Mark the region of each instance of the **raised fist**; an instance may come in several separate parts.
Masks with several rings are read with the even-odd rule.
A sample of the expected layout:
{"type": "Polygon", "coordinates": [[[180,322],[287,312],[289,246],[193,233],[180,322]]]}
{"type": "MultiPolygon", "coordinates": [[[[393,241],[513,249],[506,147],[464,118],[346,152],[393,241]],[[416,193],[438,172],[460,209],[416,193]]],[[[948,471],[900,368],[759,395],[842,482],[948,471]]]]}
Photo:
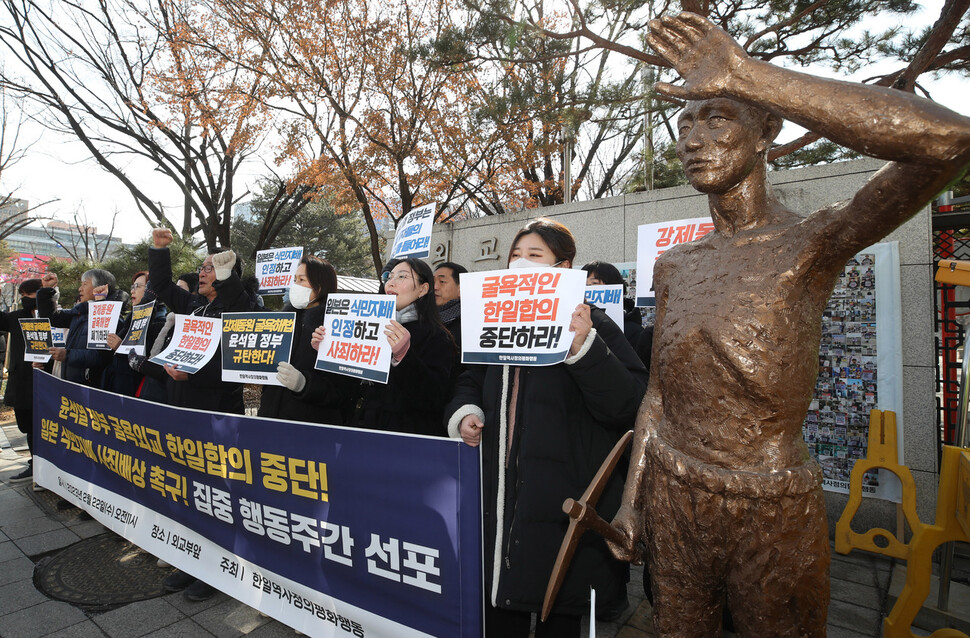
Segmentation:
{"type": "Polygon", "coordinates": [[[49,288],[56,287],[58,284],[58,278],[56,274],[52,273],[45,273],[42,278],[42,286],[49,288]]]}
{"type": "Polygon", "coordinates": [[[236,261],[236,253],[230,250],[224,252],[218,253],[212,255],[212,263],[215,273],[216,280],[222,281],[228,279],[231,274],[236,261]]]}
{"type": "Polygon", "coordinates": [[[172,243],[173,239],[172,231],[167,228],[155,228],[152,232],[152,236],[154,247],[158,249],[167,247],[168,245],[172,243]]]}

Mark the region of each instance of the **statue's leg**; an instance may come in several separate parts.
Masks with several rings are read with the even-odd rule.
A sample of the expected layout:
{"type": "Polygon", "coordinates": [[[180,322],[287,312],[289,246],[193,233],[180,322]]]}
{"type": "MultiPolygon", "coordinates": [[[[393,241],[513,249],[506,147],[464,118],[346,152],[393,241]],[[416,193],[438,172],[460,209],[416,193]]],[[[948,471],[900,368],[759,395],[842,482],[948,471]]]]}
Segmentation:
{"type": "Polygon", "coordinates": [[[736,529],[738,549],[731,559],[728,580],[728,603],[739,637],[825,637],[830,584],[829,575],[830,552],[823,495],[820,488],[801,495],[758,499],[745,499],[748,511],[744,525],[736,529]]]}
{"type": "Polygon", "coordinates": [[[711,522],[720,516],[722,497],[692,488],[658,470],[647,493],[648,509],[648,564],[653,592],[654,626],[658,636],[682,638],[720,637],[724,594],[720,567],[723,544],[711,522]]]}

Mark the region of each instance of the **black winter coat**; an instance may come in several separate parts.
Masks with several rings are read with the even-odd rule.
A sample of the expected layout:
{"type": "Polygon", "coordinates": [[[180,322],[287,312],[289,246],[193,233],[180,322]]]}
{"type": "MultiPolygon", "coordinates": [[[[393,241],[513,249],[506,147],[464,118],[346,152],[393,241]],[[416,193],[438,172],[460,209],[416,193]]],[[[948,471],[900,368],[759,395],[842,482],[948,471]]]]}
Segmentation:
{"type": "Polygon", "coordinates": [[[49,318],[53,327],[69,329],[65,344],[67,355],[62,368],[64,380],[94,387],[101,388],[104,369],[109,365],[111,358],[111,350],[87,349],[88,321],[89,302],[78,303],[71,309],[55,310],[53,300],[54,288],[44,287],[37,292],[38,313],[41,318],[49,318]]]}
{"type": "Polygon", "coordinates": [[[9,336],[7,341],[9,354],[8,378],[4,395],[4,404],[18,410],[33,410],[33,381],[32,364],[24,361],[25,351],[25,343],[19,322],[19,318],[33,318],[33,311],[23,309],[0,313],[0,330],[7,332],[9,336]]]}
{"type": "MultiPolygon", "coordinates": [[[[127,396],[139,396],[137,393],[144,380],[144,373],[130,368],[128,354],[115,354],[112,358],[110,365],[105,369],[103,388],[108,391],[127,396]]],[[[165,310],[161,302],[157,301],[147,329],[146,342],[146,355],[150,350],[165,321],[165,310]]],[[[118,336],[125,338],[131,326],[131,317],[130,315],[123,321],[119,321],[117,332],[118,336]]],[[[152,300],[146,296],[147,301],[142,300],[144,304],[152,300]]]]}
{"type": "Polygon", "coordinates": [[[391,367],[387,384],[364,382],[359,383],[350,424],[365,428],[403,433],[445,436],[446,432],[442,424],[444,406],[450,396],[452,385],[452,370],[455,363],[455,345],[445,328],[426,322],[413,321],[402,324],[411,333],[409,350],[399,364],[391,367]]]}
{"type": "Polygon", "coordinates": [[[293,338],[293,351],[289,362],[306,377],[307,383],[300,393],[296,393],[285,387],[267,385],[263,386],[258,416],[342,426],[346,421],[346,410],[357,381],[353,378],[321,371],[314,369],[317,353],[310,344],[312,332],[324,322],[325,302],[304,310],[296,310],[296,319],[293,338]]]}
{"type": "MultiPolygon", "coordinates": [[[[253,309],[253,300],[245,290],[238,276],[233,274],[225,280],[215,282],[216,298],[210,302],[207,298],[192,294],[178,287],[172,279],[171,264],[169,250],[150,248],[149,253],[149,281],[153,294],[174,312],[209,317],[220,317],[225,312],[244,312],[253,309]]],[[[184,381],[176,381],[170,378],[167,383],[168,403],[172,406],[238,414],[244,414],[243,384],[221,381],[222,368],[221,357],[218,351],[204,367],[184,381]]]]}
{"type": "MultiPolygon", "coordinates": [[[[586,353],[574,363],[520,368],[515,421],[507,466],[502,442],[508,435],[508,413],[516,368],[507,366],[473,366],[458,379],[454,398],[446,409],[449,433],[456,437],[461,418],[478,408],[483,411],[482,458],[486,597],[497,608],[539,612],[551,572],[570,519],[561,511],[564,499],[580,497],[620,436],[632,427],[646,387],[647,372],[620,330],[598,307],[590,313],[596,333],[586,353]]],[[[552,613],[579,615],[589,612],[589,587],[602,591],[624,575],[624,565],[614,560],[602,538],[589,531],[581,539],[552,613]]],[[[624,479],[621,472],[614,473],[595,509],[608,521],[619,507],[624,479]]]]}

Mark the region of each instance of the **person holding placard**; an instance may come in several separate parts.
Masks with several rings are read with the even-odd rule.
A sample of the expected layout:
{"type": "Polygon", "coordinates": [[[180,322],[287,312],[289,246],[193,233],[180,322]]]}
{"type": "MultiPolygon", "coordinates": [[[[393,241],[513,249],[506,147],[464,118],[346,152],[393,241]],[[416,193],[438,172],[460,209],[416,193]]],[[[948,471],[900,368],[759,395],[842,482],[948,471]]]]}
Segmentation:
{"type": "Polygon", "coordinates": [[[289,293],[289,304],[283,307],[283,311],[295,311],[296,317],[293,338],[293,349],[290,362],[281,362],[278,366],[277,378],[283,386],[263,385],[258,416],[316,423],[343,424],[348,397],[356,383],[354,379],[313,369],[317,354],[311,344],[311,335],[323,322],[328,295],[337,291],[337,276],[332,264],[314,255],[304,255],[299,263],[289,293]]]}
{"type": "MultiPolygon", "coordinates": [[[[382,293],[396,296],[396,319],[390,322],[385,332],[391,352],[391,367],[386,384],[359,381],[351,402],[350,425],[379,430],[441,436],[444,432],[441,426],[443,407],[451,391],[453,367],[456,361],[454,341],[440,321],[433,292],[433,274],[426,262],[411,257],[389,261],[382,274],[382,293]]],[[[325,334],[325,326],[314,331],[313,346],[318,348],[325,334]]]]}
{"type": "Polygon", "coordinates": [[[51,352],[53,360],[62,362],[62,375],[65,380],[100,388],[104,370],[110,361],[110,351],[87,349],[89,301],[124,301],[125,297],[118,289],[114,275],[104,269],[91,269],[82,274],[76,305],[70,309],[55,310],[53,298],[58,281],[57,274],[46,273],[42,279],[43,286],[37,293],[38,316],[50,319],[52,327],[69,329],[65,347],[52,347],[51,352]]]}
{"type": "MultiPolygon", "coordinates": [[[[546,585],[570,519],[560,509],[564,499],[581,495],[618,439],[631,428],[646,387],[646,371],[619,328],[600,309],[581,304],[575,308],[570,325],[573,337],[566,362],[546,366],[526,367],[489,365],[473,366],[459,377],[454,397],[446,409],[448,434],[482,450],[486,604],[485,619],[487,635],[529,637],[531,616],[541,608],[546,585]]],[[[609,599],[625,586],[625,565],[612,557],[603,539],[588,533],[580,542],[550,617],[536,626],[535,637],[579,637],[581,616],[589,609],[590,586],[609,599]]],[[[574,237],[565,226],[546,217],[528,223],[513,240],[509,267],[571,267],[576,253],[574,237]]],[[[609,482],[596,508],[607,518],[619,507],[624,478],[618,472],[609,482]]]]}
{"type": "MultiPolygon", "coordinates": [[[[105,371],[103,389],[128,396],[138,396],[145,376],[141,370],[133,368],[129,362],[129,356],[127,352],[120,354],[116,352],[131,327],[132,315],[128,315],[127,320],[120,321],[116,333],[108,334],[107,346],[114,352],[111,363],[105,371]]],[[[132,309],[140,305],[149,303],[155,300],[154,293],[148,289],[148,271],[139,271],[133,276],[130,292],[132,309]]],[[[164,308],[159,302],[152,309],[152,315],[149,321],[145,341],[146,352],[150,350],[165,321],[164,308]]]]}
{"type": "Polygon", "coordinates": [[[4,404],[13,407],[18,428],[25,435],[31,456],[27,468],[8,479],[13,483],[32,481],[33,430],[33,375],[31,363],[25,361],[25,343],[18,319],[32,319],[36,313],[36,295],[41,286],[41,279],[26,279],[19,285],[18,292],[21,298],[21,309],[0,313],[0,330],[8,332],[9,364],[7,381],[4,397],[4,404]]]}

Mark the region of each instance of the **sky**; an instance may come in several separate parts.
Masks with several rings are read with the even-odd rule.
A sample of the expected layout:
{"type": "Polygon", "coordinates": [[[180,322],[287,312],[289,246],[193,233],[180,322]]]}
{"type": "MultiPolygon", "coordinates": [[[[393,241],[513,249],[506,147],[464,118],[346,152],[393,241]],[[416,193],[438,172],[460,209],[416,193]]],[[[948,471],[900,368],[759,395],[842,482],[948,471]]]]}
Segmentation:
{"type": "MultiPolygon", "coordinates": [[[[26,199],[33,205],[46,200],[57,199],[38,212],[71,222],[76,211],[100,232],[109,232],[113,214],[118,211],[114,233],[126,242],[135,242],[150,235],[150,225],[138,211],[130,194],[118,180],[96,165],[79,142],[27,123],[21,133],[23,141],[33,141],[27,156],[3,175],[3,191],[15,190],[15,196],[26,199]]],[[[958,112],[970,115],[970,82],[953,77],[937,81],[925,76],[920,81],[929,89],[933,99],[958,112]]],[[[181,195],[171,182],[157,174],[150,165],[132,165],[131,176],[141,183],[150,185],[148,190],[172,210],[172,218],[179,224],[181,195]]],[[[237,194],[253,188],[257,178],[269,172],[260,159],[253,159],[242,167],[237,194]]],[[[944,0],[932,0],[920,3],[925,7],[913,22],[913,26],[932,23],[938,16],[944,0]]],[[[799,128],[789,124],[779,138],[779,142],[789,141],[802,133],[799,128]]],[[[868,67],[855,76],[837,76],[842,78],[859,80],[877,74],[879,67],[868,67]]],[[[265,155],[270,156],[273,150],[266,145],[265,155]]],[[[889,64],[885,70],[897,68],[898,64],[889,64]]],[[[826,72],[829,77],[836,77],[832,72],[826,72]]]]}

